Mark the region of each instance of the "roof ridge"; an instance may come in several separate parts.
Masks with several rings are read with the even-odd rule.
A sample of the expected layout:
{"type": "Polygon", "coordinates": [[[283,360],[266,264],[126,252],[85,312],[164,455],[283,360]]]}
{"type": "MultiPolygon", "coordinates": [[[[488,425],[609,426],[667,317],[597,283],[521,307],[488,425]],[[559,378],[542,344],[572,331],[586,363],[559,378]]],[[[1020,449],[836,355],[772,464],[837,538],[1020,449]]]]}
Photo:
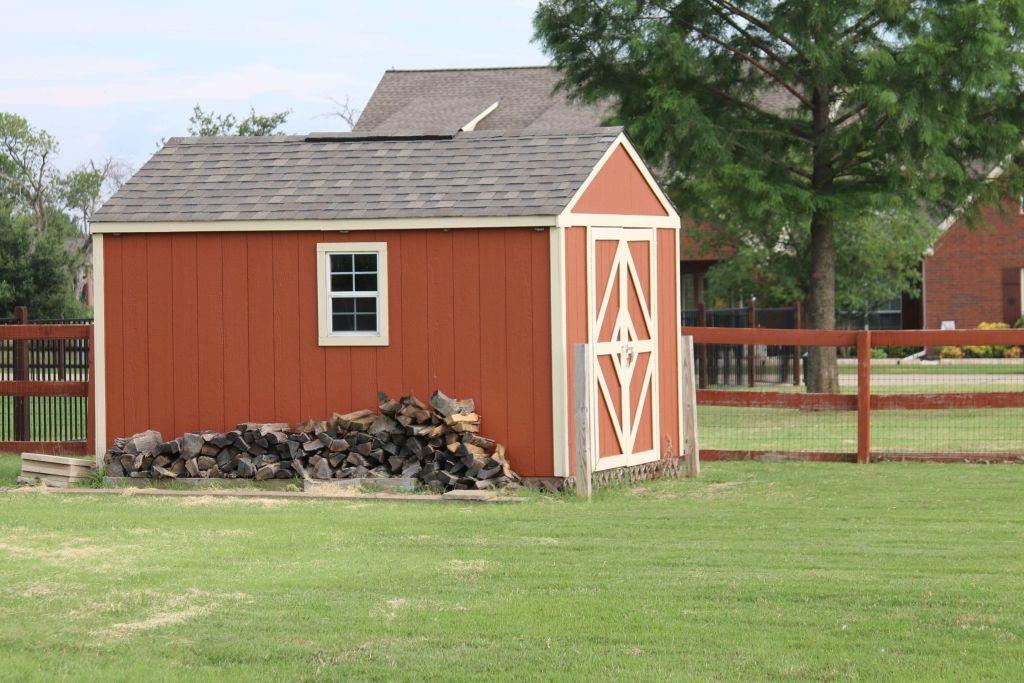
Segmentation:
{"type": "Polygon", "coordinates": [[[494,67],[448,67],[432,68],[410,69],[386,69],[384,73],[426,73],[449,72],[490,71],[526,70],[535,69],[553,70],[557,68],[549,64],[547,65],[504,66],[494,67]]]}

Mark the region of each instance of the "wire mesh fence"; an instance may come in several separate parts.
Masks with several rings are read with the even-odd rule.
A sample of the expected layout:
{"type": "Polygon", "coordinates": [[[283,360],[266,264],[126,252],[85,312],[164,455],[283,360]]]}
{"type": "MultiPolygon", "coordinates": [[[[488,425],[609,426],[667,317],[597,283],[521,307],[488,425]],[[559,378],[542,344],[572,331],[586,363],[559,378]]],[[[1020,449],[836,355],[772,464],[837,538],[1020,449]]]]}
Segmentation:
{"type": "MultiPolygon", "coordinates": [[[[805,354],[816,332],[805,331],[742,329],[711,332],[701,328],[688,328],[683,334],[694,334],[698,385],[697,402],[702,454],[706,457],[763,457],[772,453],[832,460],[855,460],[866,442],[872,458],[1024,459],[1024,353],[1024,330],[1000,330],[1002,344],[992,358],[959,358],[953,350],[984,342],[985,338],[972,339],[970,331],[957,331],[952,338],[941,332],[829,332],[839,355],[837,392],[825,394],[809,394],[804,381],[780,381],[779,359],[793,367],[793,359],[805,354]],[[747,343],[767,334],[774,343],[787,333],[801,335],[801,345],[747,343]],[[868,334],[870,354],[859,354],[849,343],[860,334],[868,334]],[[776,373],[774,382],[762,380],[766,366],[776,373]],[[878,349],[895,342],[900,347],[883,354],[878,349]],[[871,408],[858,410],[860,398],[871,408]],[[944,358],[938,358],[940,346],[945,347],[944,358]],[[863,419],[866,432],[857,432],[863,419]],[[859,376],[866,379],[863,393],[859,376]]],[[[985,351],[974,346],[973,355],[985,351]]]]}

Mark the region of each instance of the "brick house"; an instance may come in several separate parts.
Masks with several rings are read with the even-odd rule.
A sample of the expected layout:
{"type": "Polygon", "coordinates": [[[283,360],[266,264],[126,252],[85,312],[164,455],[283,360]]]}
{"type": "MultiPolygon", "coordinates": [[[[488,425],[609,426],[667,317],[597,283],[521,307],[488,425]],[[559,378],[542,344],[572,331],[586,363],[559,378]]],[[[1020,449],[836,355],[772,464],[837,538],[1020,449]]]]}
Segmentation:
{"type": "Polygon", "coordinates": [[[943,223],[941,236],[923,262],[922,285],[923,327],[932,329],[951,324],[958,328],[973,328],[984,322],[1004,322],[1012,324],[1022,316],[1022,297],[1024,293],[1024,215],[1019,199],[1009,199],[1000,207],[988,207],[982,210],[981,217],[973,231],[963,218],[951,217],[943,223]]]}

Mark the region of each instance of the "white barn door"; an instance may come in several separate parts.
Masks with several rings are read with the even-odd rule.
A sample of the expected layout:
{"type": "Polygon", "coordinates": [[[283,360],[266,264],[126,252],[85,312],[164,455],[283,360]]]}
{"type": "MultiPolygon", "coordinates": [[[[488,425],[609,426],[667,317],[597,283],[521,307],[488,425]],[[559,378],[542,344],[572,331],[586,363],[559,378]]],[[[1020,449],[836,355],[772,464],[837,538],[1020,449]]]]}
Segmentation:
{"type": "Polygon", "coordinates": [[[589,228],[588,235],[588,332],[592,366],[590,406],[594,467],[595,471],[650,462],[658,459],[659,429],[658,391],[656,238],[654,229],[612,228],[589,228]]]}

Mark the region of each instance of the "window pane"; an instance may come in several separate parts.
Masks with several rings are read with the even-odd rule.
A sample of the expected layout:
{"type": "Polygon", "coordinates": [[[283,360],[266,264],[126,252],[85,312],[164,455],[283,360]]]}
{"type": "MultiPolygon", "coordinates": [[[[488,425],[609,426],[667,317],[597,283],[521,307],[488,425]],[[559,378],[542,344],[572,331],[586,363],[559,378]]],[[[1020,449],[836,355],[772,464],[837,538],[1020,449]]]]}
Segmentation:
{"type": "Polygon", "coordinates": [[[356,312],[363,313],[376,313],[376,298],[370,297],[360,297],[353,300],[356,302],[356,312]]]}
{"type": "Polygon", "coordinates": [[[349,292],[353,291],[353,275],[340,275],[336,274],[331,276],[331,292],[349,292]]]}
{"type": "Polygon", "coordinates": [[[332,272],[336,273],[349,272],[353,271],[353,256],[350,254],[332,254],[330,258],[331,268],[332,272]]]}
{"type": "Polygon", "coordinates": [[[376,314],[356,314],[356,331],[362,331],[375,332],[377,328],[376,318],[376,314]]]}
{"type": "Polygon", "coordinates": [[[355,270],[363,272],[377,272],[377,254],[370,254],[357,254],[354,256],[355,270]]]}
{"type": "Polygon", "coordinates": [[[355,275],[355,291],[377,291],[377,274],[361,274],[359,275],[355,275]]]}
{"type": "Polygon", "coordinates": [[[355,311],[355,300],[350,298],[334,298],[332,301],[332,314],[351,313],[355,311]]]}
{"type": "Polygon", "coordinates": [[[333,323],[332,330],[335,332],[350,332],[355,331],[355,320],[356,316],[352,314],[337,314],[333,316],[333,323]]]}

